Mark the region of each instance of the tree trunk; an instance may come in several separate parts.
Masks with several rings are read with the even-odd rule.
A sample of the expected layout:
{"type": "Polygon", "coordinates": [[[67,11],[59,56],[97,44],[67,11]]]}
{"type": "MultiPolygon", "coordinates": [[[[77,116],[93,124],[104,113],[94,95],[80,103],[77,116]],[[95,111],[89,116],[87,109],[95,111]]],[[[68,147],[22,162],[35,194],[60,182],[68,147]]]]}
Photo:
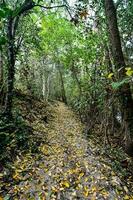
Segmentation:
{"type": "Polygon", "coordinates": [[[58,69],[60,77],[61,85],[61,89],[62,101],[67,104],[67,100],[65,92],[64,82],[62,73],[60,65],[60,62],[58,65],[58,69]]]}
{"type": "Polygon", "coordinates": [[[13,30],[14,32],[13,27],[13,19],[11,16],[8,21],[7,33],[8,43],[8,64],[7,68],[8,66],[7,82],[7,91],[6,95],[5,110],[4,114],[6,115],[9,120],[12,119],[12,108],[13,96],[14,82],[15,66],[15,56],[14,41],[13,30]]]}
{"type": "Polygon", "coordinates": [[[81,98],[82,94],[82,90],[80,82],[78,78],[76,70],[75,71],[74,61],[72,61],[72,64],[71,69],[73,77],[75,80],[77,84],[79,92],[79,101],[81,98]]]}
{"type": "Polygon", "coordinates": [[[4,85],[3,84],[3,61],[2,50],[0,50],[0,86],[4,85]]]}
{"type": "MultiPolygon", "coordinates": [[[[77,98],[78,98],[78,104],[79,102],[78,106],[80,104],[82,97],[82,89],[80,81],[78,78],[77,73],[75,68],[75,64],[73,59],[72,62],[71,70],[72,74],[72,78],[75,79],[79,92],[79,94],[77,98]]],[[[82,122],[82,111],[80,105],[78,109],[80,119],[82,122]]]]}
{"type": "Polygon", "coordinates": [[[3,102],[3,61],[2,50],[0,50],[0,104],[4,103],[3,102]]]}
{"type": "MultiPolygon", "coordinates": [[[[114,62],[116,69],[118,72],[118,80],[122,80],[125,76],[125,66],[126,66],[122,50],[120,36],[118,28],[117,17],[116,8],[115,8],[113,0],[104,0],[105,6],[105,12],[107,20],[109,31],[109,35],[112,47],[112,50],[114,62]]],[[[130,139],[130,143],[133,136],[133,101],[131,91],[130,89],[130,85],[125,83],[120,89],[119,91],[120,93],[120,101],[123,112],[123,117],[125,125],[126,133],[128,138],[128,142],[130,139]]]]}
{"type": "Polygon", "coordinates": [[[48,102],[49,94],[49,75],[46,71],[45,73],[46,73],[43,79],[43,96],[46,102],[47,100],[48,102]]]}
{"type": "MultiPolygon", "coordinates": [[[[16,16],[15,17],[11,15],[9,16],[7,24],[7,31],[8,47],[7,54],[8,52],[7,59],[8,57],[7,70],[7,89],[5,105],[5,109],[4,114],[7,118],[10,121],[12,118],[12,112],[13,94],[14,85],[15,67],[16,53],[17,53],[15,49],[15,36],[19,21],[20,16],[27,11],[31,10],[34,6],[36,4],[32,1],[34,0],[25,0],[16,16]]],[[[18,48],[17,49],[18,51],[18,48]]]]}

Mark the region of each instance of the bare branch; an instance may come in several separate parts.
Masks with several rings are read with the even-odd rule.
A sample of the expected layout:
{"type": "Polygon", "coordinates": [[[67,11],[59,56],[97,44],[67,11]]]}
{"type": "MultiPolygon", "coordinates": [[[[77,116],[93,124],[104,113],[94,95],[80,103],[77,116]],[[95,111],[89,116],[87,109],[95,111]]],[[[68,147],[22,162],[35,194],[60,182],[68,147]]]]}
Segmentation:
{"type": "Polygon", "coordinates": [[[35,4],[34,7],[40,7],[46,9],[50,9],[57,8],[66,7],[66,5],[62,4],[64,5],[51,6],[47,6],[49,7],[37,4],[35,4]]]}
{"type": "Polygon", "coordinates": [[[47,6],[49,7],[45,6],[36,4],[36,5],[33,6],[36,7],[34,6],[39,7],[46,9],[50,9],[57,8],[65,7],[71,18],[72,18],[72,17],[71,13],[69,9],[69,5],[67,4],[66,6],[65,4],[53,6],[47,6]]]}

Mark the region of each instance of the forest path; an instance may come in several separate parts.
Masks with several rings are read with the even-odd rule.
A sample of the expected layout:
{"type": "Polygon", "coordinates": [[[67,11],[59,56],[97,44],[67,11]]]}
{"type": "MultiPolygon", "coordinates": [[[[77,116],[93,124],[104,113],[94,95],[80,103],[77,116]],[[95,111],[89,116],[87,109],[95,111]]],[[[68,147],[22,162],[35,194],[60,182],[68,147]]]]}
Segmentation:
{"type": "Polygon", "coordinates": [[[14,163],[15,171],[13,177],[13,181],[10,187],[8,194],[12,195],[13,199],[26,200],[30,200],[34,199],[39,200],[68,200],[75,200],[79,199],[96,200],[94,199],[102,200],[106,199],[110,200],[125,199],[133,199],[128,196],[128,190],[126,186],[124,186],[120,179],[113,171],[110,166],[106,162],[100,161],[99,157],[94,154],[94,150],[95,148],[92,143],[87,140],[83,133],[83,126],[78,118],[75,113],[64,104],[59,102],[58,106],[54,107],[54,119],[50,122],[48,126],[47,133],[46,142],[42,143],[39,149],[39,153],[36,155],[30,153],[26,155],[22,159],[18,158],[15,164],[14,163]]]}

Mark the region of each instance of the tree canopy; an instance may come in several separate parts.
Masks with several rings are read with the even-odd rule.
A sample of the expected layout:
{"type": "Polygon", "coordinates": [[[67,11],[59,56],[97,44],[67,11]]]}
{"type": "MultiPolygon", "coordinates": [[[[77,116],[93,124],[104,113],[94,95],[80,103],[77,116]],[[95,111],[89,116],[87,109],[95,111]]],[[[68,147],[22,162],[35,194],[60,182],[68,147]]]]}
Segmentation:
{"type": "MultiPolygon", "coordinates": [[[[104,137],[104,145],[106,146],[123,148],[129,156],[133,157],[133,61],[133,57],[132,53],[133,49],[133,25],[132,21],[133,15],[133,5],[132,0],[102,0],[98,1],[94,0],[57,1],[49,0],[0,0],[0,133],[0,139],[1,155],[0,160],[4,160],[7,155],[4,158],[3,153],[8,146],[12,144],[12,141],[19,141],[23,145],[28,138],[25,134],[32,132],[27,124],[27,120],[23,116],[20,108],[17,104],[19,98],[31,101],[31,111],[32,109],[32,99],[39,101],[43,101],[54,105],[54,102],[63,102],[77,113],[81,121],[85,126],[84,134],[91,135],[99,141],[104,137]],[[23,131],[22,135],[17,133],[23,131]],[[24,141],[20,141],[23,137],[24,141]]],[[[44,116],[44,120],[47,124],[47,116],[44,116]]]]}

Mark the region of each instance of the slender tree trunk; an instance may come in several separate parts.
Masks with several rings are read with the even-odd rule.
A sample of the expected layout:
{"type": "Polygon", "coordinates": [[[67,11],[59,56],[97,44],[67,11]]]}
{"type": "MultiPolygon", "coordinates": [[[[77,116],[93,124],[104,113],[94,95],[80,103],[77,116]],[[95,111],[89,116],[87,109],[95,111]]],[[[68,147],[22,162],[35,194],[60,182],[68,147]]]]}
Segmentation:
{"type": "Polygon", "coordinates": [[[81,99],[82,94],[82,90],[81,85],[76,72],[74,64],[74,61],[73,61],[71,70],[74,78],[77,84],[79,91],[79,99],[81,99]]]}
{"type": "Polygon", "coordinates": [[[0,86],[2,86],[3,82],[3,61],[2,50],[0,50],[0,86]]]}
{"type": "MultiPolygon", "coordinates": [[[[75,79],[79,92],[78,99],[78,103],[82,102],[81,101],[82,95],[82,88],[80,82],[78,78],[77,73],[75,69],[74,62],[74,60],[72,60],[72,64],[71,68],[73,79],[75,79]]],[[[78,110],[80,119],[82,122],[82,111],[80,107],[80,105],[78,110]]]]}
{"type": "Polygon", "coordinates": [[[4,103],[3,102],[3,94],[4,96],[3,91],[3,61],[2,50],[0,50],[0,104],[4,103]]]}
{"type": "Polygon", "coordinates": [[[7,33],[8,43],[8,66],[7,83],[7,91],[6,95],[5,110],[4,114],[7,116],[9,120],[12,118],[12,108],[13,96],[14,82],[15,66],[15,54],[14,45],[13,26],[13,19],[11,16],[8,21],[7,33]]]}
{"type": "Polygon", "coordinates": [[[60,75],[61,86],[62,98],[63,102],[67,104],[67,100],[65,92],[64,82],[62,73],[60,65],[60,62],[58,65],[59,76],[60,75]]]}
{"type": "MultiPolygon", "coordinates": [[[[109,35],[112,47],[112,50],[114,62],[116,69],[117,71],[118,69],[118,77],[120,80],[124,78],[125,76],[125,69],[124,69],[126,65],[125,62],[122,50],[120,36],[118,28],[117,17],[116,8],[115,8],[113,0],[104,0],[105,6],[105,12],[107,20],[109,31],[109,35]]],[[[120,93],[120,101],[124,115],[123,116],[126,127],[126,134],[128,133],[127,138],[128,136],[128,140],[132,140],[130,139],[133,138],[133,101],[131,92],[130,87],[130,85],[125,83],[120,89],[119,91],[120,93]]]]}
{"type": "Polygon", "coordinates": [[[47,94],[46,98],[48,101],[49,97],[49,86],[50,80],[50,76],[48,74],[47,85],[47,94]]]}
{"type": "Polygon", "coordinates": [[[44,80],[44,84],[45,90],[44,88],[45,93],[44,91],[45,100],[47,101],[48,100],[49,92],[49,75],[46,71],[45,74],[46,72],[44,80]]]}

